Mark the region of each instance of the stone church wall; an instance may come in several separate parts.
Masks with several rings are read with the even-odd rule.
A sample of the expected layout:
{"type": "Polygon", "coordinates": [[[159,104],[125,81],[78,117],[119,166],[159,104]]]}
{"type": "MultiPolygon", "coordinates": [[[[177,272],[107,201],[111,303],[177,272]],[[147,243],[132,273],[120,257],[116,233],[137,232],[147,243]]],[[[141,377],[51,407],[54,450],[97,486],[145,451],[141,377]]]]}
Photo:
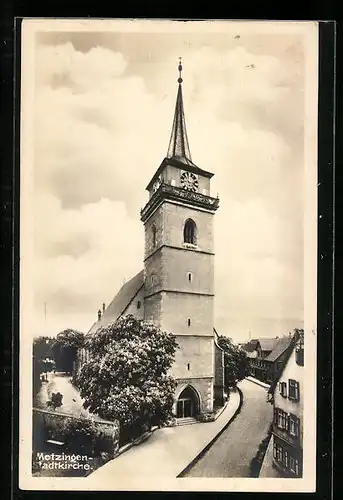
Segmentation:
{"type": "Polygon", "coordinates": [[[175,361],[172,367],[171,373],[176,379],[187,378],[206,378],[214,376],[213,358],[214,354],[213,350],[214,346],[213,339],[210,337],[180,336],[176,335],[176,340],[179,346],[175,354],[175,361]]]}
{"type": "Polygon", "coordinates": [[[175,395],[176,395],[173,412],[176,414],[176,410],[177,400],[183,390],[189,385],[193,387],[197,392],[200,397],[200,413],[205,413],[213,411],[213,378],[186,378],[179,381],[176,390],[175,395]]]}
{"type": "Polygon", "coordinates": [[[193,219],[197,226],[197,246],[199,250],[210,252],[214,252],[213,241],[213,214],[184,206],[179,205],[175,205],[169,202],[165,202],[163,211],[164,225],[163,243],[169,245],[183,247],[183,231],[185,222],[189,218],[193,219]]]}
{"type": "Polygon", "coordinates": [[[173,333],[176,335],[205,335],[213,338],[213,296],[203,296],[195,294],[185,294],[177,292],[173,293],[169,292],[162,294],[161,311],[162,316],[161,321],[161,327],[165,330],[173,333]]]}

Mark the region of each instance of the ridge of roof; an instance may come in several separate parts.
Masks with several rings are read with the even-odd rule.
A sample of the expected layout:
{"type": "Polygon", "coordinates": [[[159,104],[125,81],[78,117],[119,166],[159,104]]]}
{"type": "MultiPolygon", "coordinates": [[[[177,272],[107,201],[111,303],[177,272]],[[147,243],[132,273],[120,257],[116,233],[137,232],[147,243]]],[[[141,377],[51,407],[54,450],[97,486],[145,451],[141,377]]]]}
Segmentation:
{"type": "Polygon", "coordinates": [[[268,361],[272,362],[276,361],[284,352],[289,346],[292,341],[292,337],[286,336],[288,337],[281,337],[276,344],[273,349],[268,355],[265,359],[265,361],[268,361]]]}

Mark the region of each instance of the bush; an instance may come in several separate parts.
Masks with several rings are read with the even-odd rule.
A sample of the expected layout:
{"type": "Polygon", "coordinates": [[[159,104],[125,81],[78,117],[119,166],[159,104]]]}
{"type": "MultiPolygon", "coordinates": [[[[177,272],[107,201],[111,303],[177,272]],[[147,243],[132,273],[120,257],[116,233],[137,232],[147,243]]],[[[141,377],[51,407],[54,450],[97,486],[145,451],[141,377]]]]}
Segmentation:
{"type": "Polygon", "coordinates": [[[65,438],[66,444],[67,449],[75,453],[80,453],[85,454],[92,455],[96,439],[97,431],[96,427],[93,421],[89,419],[80,419],[70,418],[65,421],[63,428],[63,433],[65,438]]]}

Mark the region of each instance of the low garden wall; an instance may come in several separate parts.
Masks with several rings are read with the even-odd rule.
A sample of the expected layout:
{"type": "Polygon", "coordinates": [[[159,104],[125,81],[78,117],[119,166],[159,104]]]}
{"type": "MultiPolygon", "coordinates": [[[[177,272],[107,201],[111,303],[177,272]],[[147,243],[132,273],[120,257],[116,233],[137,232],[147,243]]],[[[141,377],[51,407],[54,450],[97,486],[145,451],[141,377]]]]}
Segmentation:
{"type": "Polygon", "coordinates": [[[118,421],[111,422],[96,418],[92,418],[79,417],[55,411],[51,411],[35,408],[33,410],[33,449],[36,450],[46,449],[47,445],[58,446],[67,451],[74,453],[83,453],[93,457],[105,453],[112,458],[118,453],[119,449],[120,426],[118,421]]]}

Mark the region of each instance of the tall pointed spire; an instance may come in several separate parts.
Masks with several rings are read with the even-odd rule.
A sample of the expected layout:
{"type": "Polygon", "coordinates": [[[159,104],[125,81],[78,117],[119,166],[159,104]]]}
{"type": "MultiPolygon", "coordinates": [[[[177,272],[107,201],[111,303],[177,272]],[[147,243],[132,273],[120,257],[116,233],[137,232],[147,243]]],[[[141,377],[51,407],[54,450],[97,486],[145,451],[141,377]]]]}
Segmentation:
{"type": "Polygon", "coordinates": [[[180,56],[178,68],[179,73],[178,84],[178,89],[175,110],[172,130],[168,149],[167,158],[174,158],[184,163],[193,165],[191,157],[187,134],[186,127],[182,91],[182,62],[180,56]]]}

